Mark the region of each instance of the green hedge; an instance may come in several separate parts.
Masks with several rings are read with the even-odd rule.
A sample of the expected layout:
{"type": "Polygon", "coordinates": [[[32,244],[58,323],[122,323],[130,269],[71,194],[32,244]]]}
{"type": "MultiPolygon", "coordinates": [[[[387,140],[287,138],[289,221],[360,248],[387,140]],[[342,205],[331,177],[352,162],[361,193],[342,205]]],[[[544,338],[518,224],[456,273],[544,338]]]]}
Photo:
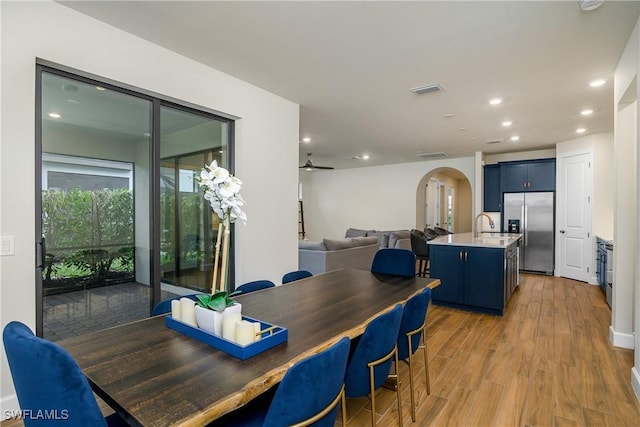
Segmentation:
{"type": "Polygon", "coordinates": [[[54,279],[90,276],[95,279],[103,278],[113,271],[133,273],[133,248],[134,238],[133,215],[133,193],[127,189],[83,190],[74,189],[67,191],[44,190],[42,195],[43,229],[47,247],[46,262],[44,277],[45,283],[54,279]]]}

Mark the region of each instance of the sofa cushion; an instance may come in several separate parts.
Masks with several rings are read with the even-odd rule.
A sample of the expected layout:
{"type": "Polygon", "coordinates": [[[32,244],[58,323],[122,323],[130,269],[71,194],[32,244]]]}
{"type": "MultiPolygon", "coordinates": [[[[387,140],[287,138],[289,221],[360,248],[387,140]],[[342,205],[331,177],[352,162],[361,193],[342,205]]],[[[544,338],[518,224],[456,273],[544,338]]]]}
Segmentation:
{"type": "Polygon", "coordinates": [[[303,249],[316,250],[325,251],[327,250],[327,246],[323,242],[313,241],[303,240],[299,240],[299,249],[303,249]]]}
{"type": "Polygon", "coordinates": [[[367,233],[367,237],[374,236],[378,238],[378,243],[380,247],[388,247],[389,237],[389,232],[387,231],[368,231],[367,233]]]}
{"type": "Polygon", "coordinates": [[[324,238],[323,241],[328,251],[346,249],[354,247],[354,243],[351,238],[339,239],[328,239],[324,238]]]}
{"type": "Polygon", "coordinates": [[[389,248],[395,248],[396,246],[396,242],[401,239],[409,239],[410,237],[410,231],[408,230],[397,230],[399,231],[394,231],[389,234],[388,245],[389,248]]]}
{"type": "Polygon", "coordinates": [[[359,237],[363,237],[367,235],[367,230],[358,229],[352,228],[348,228],[350,229],[347,229],[345,234],[345,238],[359,237]]]}
{"type": "Polygon", "coordinates": [[[378,243],[378,239],[375,235],[370,237],[356,237],[352,238],[353,243],[355,248],[356,247],[370,245],[378,243]]]}

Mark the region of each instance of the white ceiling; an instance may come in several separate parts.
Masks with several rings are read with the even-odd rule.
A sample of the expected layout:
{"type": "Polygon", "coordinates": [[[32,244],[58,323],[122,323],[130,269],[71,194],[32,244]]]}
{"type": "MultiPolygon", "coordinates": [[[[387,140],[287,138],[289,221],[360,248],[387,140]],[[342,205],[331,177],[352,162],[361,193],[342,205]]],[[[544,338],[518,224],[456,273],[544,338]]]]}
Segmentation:
{"type": "Polygon", "coordinates": [[[554,143],[578,137],[574,129],[584,127],[588,134],[613,131],[613,73],[640,12],[640,1],[608,2],[592,12],[581,11],[577,1],[451,2],[282,2],[70,1],[62,4],[301,104],[300,139],[309,136],[312,142],[300,144],[301,165],[309,151],[315,164],[349,167],[420,161],[419,153],[444,152],[451,157],[470,156],[476,151],[498,153],[553,147],[554,143]],[[437,82],[446,87],[443,92],[415,96],[409,88],[437,82]],[[599,89],[589,88],[588,81],[602,77],[608,82],[599,89]],[[505,99],[500,106],[488,106],[488,100],[494,96],[505,99]],[[582,108],[593,108],[591,117],[580,116],[582,108]],[[367,161],[351,159],[366,153],[372,157],[367,161]],[[486,145],[487,140],[506,139],[500,144],[486,145]],[[514,122],[510,129],[500,126],[506,119],[514,122]],[[520,135],[519,142],[508,141],[511,135],[520,135]]]}

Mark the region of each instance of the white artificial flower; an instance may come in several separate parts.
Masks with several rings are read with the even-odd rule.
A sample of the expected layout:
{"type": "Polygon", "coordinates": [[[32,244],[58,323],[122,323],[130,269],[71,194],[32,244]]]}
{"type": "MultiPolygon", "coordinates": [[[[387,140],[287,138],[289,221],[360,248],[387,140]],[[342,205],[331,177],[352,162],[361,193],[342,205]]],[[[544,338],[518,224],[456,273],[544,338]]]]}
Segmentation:
{"type": "Polygon", "coordinates": [[[231,223],[238,219],[246,223],[246,213],[242,211],[241,207],[244,206],[244,201],[239,193],[243,182],[229,173],[227,169],[218,166],[215,160],[210,165],[206,165],[200,174],[199,185],[204,188],[204,197],[209,203],[212,209],[223,222],[228,217],[231,223]]]}

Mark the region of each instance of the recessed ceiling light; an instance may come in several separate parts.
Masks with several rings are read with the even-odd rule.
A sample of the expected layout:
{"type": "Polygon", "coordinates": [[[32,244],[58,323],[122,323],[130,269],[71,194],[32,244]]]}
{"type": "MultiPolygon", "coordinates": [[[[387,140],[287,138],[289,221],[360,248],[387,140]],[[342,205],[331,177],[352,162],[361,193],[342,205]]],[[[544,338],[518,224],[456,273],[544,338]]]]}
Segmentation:
{"type": "Polygon", "coordinates": [[[594,112],[593,111],[592,109],[585,109],[580,112],[581,115],[586,116],[590,115],[594,112]]]}
{"type": "Polygon", "coordinates": [[[446,118],[450,118],[454,117],[454,114],[452,113],[448,113],[443,116],[446,118]]]}
{"type": "Polygon", "coordinates": [[[512,141],[517,141],[521,138],[519,136],[515,135],[513,136],[511,136],[510,139],[512,141]]]}
{"type": "Polygon", "coordinates": [[[362,157],[363,160],[367,160],[371,157],[367,154],[364,154],[362,157]]]}
{"type": "Polygon", "coordinates": [[[60,118],[61,116],[60,114],[53,112],[47,114],[49,115],[49,116],[53,118],[60,118]]]}
{"type": "Polygon", "coordinates": [[[99,86],[94,87],[99,91],[106,91],[106,88],[99,86]]]}
{"type": "Polygon", "coordinates": [[[309,137],[305,137],[301,140],[306,143],[307,143],[311,142],[311,138],[309,137]]]}
{"type": "Polygon", "coordinates": [[[492,105],[499,105],[502,101],[502,99],[500,98],[493,98],[489,100],[489,104],[492,105]]]}
{"type": "Polygon", "coordinates": [[[576,128],[576,133],[582,134],[582,133],[586,132],[586,129],[584,128],[578,128],[577,130],[576,128]]]}
{"type": "Polygon", "coordinates": [[[464,127],[460,127],[459,129],[458,127],[458,131],[465,131],[468,129],[464,127]]]}
{"type": "Polygon", "coordinates": [[[592,81],[588,84],[592,87],[599,87],[605,84],[606,82],[606,80],[602,79],[597,79],[592,81]]]}
{"type": "Polygon", "coordinates": [[[512,121],[503,121],[501,125],[504,127],[508,127],[512,125],[512,121]]]}
{"type": "Polygon", "coordinates": [[[81,101],[76,99],[69,99],[66,101],[72,104],[81,104],[81,101]]]}

